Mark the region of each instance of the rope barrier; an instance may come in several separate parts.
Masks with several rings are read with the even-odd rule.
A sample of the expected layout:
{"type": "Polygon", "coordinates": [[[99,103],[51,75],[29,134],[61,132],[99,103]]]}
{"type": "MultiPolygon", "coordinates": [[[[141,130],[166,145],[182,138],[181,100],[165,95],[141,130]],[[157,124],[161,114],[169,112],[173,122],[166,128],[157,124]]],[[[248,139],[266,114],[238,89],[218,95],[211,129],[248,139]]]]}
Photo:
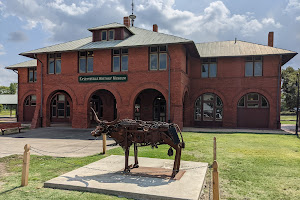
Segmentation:
{"type": "MultiPolygon", "coordinates": [[[[61,160],[56,160],[65,164],[66,164],[76,167],[80,167],[93,170],[109,172],[116,172],[116,171],[101,169],[97,168],[93,168],[84,166],[78,165],[71,163],[66,162],[61,160]]],[[[201,168],[205,168],[207,166],[202,166],[198,167],[194,167],[180,168],[180,170],[192,170],[201,168]]],[[[31,150],[35,152],[44,156],[49,156],[45,154],[38,151],[36,148],[32,147],[31,146],[31,150]]],[[[155,171],[155,173],[160,172],[160,173],[174,171],[170,169],[170,170],[155,171]]],[[[60,158],[67,158],[65,157],[59,157],[51,156],[55,159],[60,158]]],[[[154,171],[143,171],[143,173],[151,173],[154,171]]]]}

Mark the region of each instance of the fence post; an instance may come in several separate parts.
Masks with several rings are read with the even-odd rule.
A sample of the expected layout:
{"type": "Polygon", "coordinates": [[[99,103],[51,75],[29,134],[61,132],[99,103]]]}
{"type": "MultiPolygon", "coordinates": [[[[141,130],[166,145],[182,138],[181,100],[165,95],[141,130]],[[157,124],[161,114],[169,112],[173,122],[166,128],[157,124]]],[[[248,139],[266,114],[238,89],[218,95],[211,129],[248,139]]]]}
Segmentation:
{"type": "Polygon", "coordinates": [[[219,190],[219,179],[218,168],[218,164],[216,160],[213,163],[212,168],[213,166],[213,200],[218,200],[220,199],[219,190]]]}
{"type": "Polygon", "coordinates": [[[217,160],[216,159],[216,137],[214,137],[213,150],[213,161],[217,160]]]}
{"type": "Polygon", "coordinates": [[[106,152],[106,141],[107,135],[105,134],[101,135],[103,136],[103,154],[107,153],[106,152]]]}
{"type": "Polygon", "coordinates": [[[24,147],[24,149],[23,162],[22,175],[21,186],[27,186],[28,184],[29,171],[30,157],[30,146],[31,145],[27,144],[24,147]]]}
{"type": "Polygon", "coordinates": [[[217,148],[216,137],[214,137],[213,148],[213,162],[212,166],[213,170],[213,200],[218,200],[220,199],[219,188],[219,181],[218,164],[216,160],[217,158],[217,148]]]}

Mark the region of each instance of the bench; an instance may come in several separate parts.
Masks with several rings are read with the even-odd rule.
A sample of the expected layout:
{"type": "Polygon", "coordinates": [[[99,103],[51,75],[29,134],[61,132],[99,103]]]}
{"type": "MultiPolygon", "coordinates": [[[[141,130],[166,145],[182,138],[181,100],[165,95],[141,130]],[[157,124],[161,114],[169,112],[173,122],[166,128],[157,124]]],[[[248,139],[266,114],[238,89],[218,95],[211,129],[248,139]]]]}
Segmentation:
{"type": "Polygon", "coordinates": [[[21,129],[25,128],[21,126],[21,123],[17,122],[13,123],[0,123],[0,126],[1,134],[4,135],[5,131],[12,129],[18,129],[19,133],[21,132],[21,129]]]}

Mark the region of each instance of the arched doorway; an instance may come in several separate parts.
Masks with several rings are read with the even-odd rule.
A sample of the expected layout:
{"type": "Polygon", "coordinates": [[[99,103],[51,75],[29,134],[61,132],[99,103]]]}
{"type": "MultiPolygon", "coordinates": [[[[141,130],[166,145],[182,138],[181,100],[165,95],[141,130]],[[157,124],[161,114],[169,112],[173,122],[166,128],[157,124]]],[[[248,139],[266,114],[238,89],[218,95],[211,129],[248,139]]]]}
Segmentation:
{"type": "Polygon", "coordinates": [[[223,116],[223,103],[220,97],[217,95],[213,93],[205,93],[198,97],[196,100],[194,108],[194,126],[207,127],[218,127],[222,126],[223,116]]]}
{"type": "Polygon", "coordinates": [[[70,97],[67,93],[63,92],[56,92],[52,97],[50,103],[50,121],[52,124],[55,123],[71,123],[72,119],[72,101],[70,97]]]}
{"type": "Polygon", "coordinates": [[[23,109],[23,121],[27,122],[31,122],[33,118],[36,106],[36,95],[31,95],[27,96],[24,102],[23,109]]]}
{"type": "Polygon", "coordinates": [[[238,100],[237,109],[237,127],[254,128],[268,128],[269,124],[269,103],[267,99],[262,95],[258,93],[249,93],[240,98],[239,102],[238,100]]]}
{"type": "Polygon", "coordinates": [[[141,91],[136,98],[134,105],[134,117],[136,120],[155,121],[166,121],[166,101],[162,93],[154,89],[146,89],[142,91],[141,91]]]}
{"type": "Polygon", "coordinates": [[[117,118],[117,103],[115,98],[113,94],[109,91],[107,90],[101,89],[96,91],[90,96],[89,101],[88,111],[89,117],[88,116],[90,126],[96,124],[95,118],[94,114],[90,108],[92,107],[95,111],[99,119],[103,120],[112,121],[117,118]]]}

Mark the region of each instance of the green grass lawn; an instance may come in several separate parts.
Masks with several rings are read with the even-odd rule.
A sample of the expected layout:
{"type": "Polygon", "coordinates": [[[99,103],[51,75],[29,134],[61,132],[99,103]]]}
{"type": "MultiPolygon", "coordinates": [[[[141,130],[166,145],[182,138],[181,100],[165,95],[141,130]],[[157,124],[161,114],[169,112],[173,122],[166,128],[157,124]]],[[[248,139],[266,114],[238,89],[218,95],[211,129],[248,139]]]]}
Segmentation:
{"type": "MultiPolygon", "coordinates": [[[[10,115],[10,110],[2,110],[2,112],[0,112],[0,116],[6,116],[10,115]]],[[[16,110],[12,110],[12,116],[15,116],[16,114],[16,110]]]]}
{"type": "MultiPolygon", "coordinates": [[[[184,137],[186,144],[186,148],[182,153],[182,160],[212,163],[212,151],[213,137],[216,136],[218,149],[217,159],[219,164],[221,199],[293,199],[297,200],[300,199],[300,140],[294,136],[290,135],[246,134],[212,134],[184,133],[184,137]]],[[[95,155],[82,158],[61,158],[55,159],[51,157],[41,156],[31,156],[29,186],[20,188],[22,156],[11,156],[0,159],[0,164],[4,163],[8,172],[7,176],[0,175],[0,181],[5,183],[0,190],[0,199],[108,199],[120,199],[117,197],[90,193],[48,189],[43,187],[43,182],[67,172],[78,167],[61,162],[72,163],[79,166],[82,166],[100,159],[106,157],[102,155],[95,155]]],[[[162,145],[157,149],[152,149],[148,147],[139,148],[139,156],[156,158],[173,159],[167,155],[168,145],[162,145]]],[[[107,156],[112,155],[123,155],[123,151],[120,147],[108,151],[107,156]]]]}
{"type": "Polygon", "coordinates": [[[296,120],[296,115],[282,115],[280,116],[281,124],[296,124],[296,120]],[[295,120],[295,121],[288,121],[290,120],[295,120]]]}

